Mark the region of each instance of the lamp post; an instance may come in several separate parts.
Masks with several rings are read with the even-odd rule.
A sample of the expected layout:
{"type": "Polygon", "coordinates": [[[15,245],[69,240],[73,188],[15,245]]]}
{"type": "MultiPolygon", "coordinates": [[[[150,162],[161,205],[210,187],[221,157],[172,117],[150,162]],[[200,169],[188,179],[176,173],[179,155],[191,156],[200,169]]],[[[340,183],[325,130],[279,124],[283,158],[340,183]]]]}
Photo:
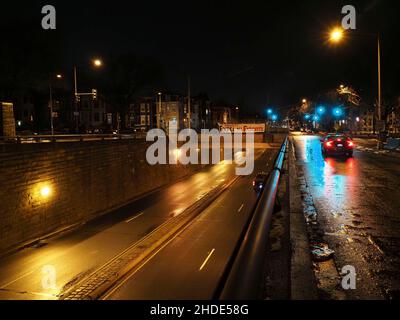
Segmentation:
{"type": "MultiPolygon", "coordinates": [[[[49,100],[50,114],[50,118],[51,134],[53,137],[54,133],[54,129],[53,112],[53,101],[52,84],[53,76],[50,76],[49,79],[49,100]]],[[[58,79],[62,79],[62,75],[61,74],[57,74],[56,77],[58,79]]]]}
{"type": "MultiPolygon", "coordinates": [[[[75,64],[73,68],[74,78],[74,96],[75,114],[75,119],[76,133],[78,133],[79,129],[79,121],[78,102],[79,96],[84,95],[88,95],[84,93],[78,93],[77,76],[77,68],[75,64]]],[[[99,68],[103,66],[103,61],[97,58],[92,60],[92,64],[94,67],[99,68]]]]}
{"type": "MultiPolygon", "coordinates": [[[[377,93],[378,97],[377,98],[376,110],[377,118],[381,124],[382,118],[382,94],[381,71],[381,40],[379,34],[359,34],[364,35],[376,37],[377,45],[377,76],[378,84],[377,93]]],[[[329,41],[335,44],[341,42],[344,37],[344,30],[340,28],[336,28],[331,31],[329,41]]],[[[381,135],[382,135],[382,128],[380,125],[379,129],[378,148],[379,149],[383,148],[383,143],[381,135]]]]}
{"type": "Polygon", "coordinates": [[[162,99],[162,94],[160,91],[158,94],[157,115],[156,116],[157,125],[157,128],[160,129],[161,127],[160,119],[161,117],[161,111],[162,105],[161,107],[162,99]]]}

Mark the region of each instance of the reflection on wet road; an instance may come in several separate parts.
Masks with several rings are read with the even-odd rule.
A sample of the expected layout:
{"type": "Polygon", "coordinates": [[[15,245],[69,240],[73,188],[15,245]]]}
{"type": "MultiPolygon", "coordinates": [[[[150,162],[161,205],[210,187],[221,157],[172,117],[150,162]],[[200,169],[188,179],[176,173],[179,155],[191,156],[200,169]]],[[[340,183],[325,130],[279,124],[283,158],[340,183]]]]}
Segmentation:
{"type": "Polygon", "coordinates": [[[338,270],[347,265],[356,266],[357,276],[357,290],[345,291],[345,296],[350,299],[389,298],[398,298],[400,285],[400,158],[355,151],[354,158],[345,159],[333,158],[322,158],[319,136],[295,136],[294,140],[296,151],[297,163],[304,173],[304,177],[310,194],[310,205],[314,207],[310,212],[315,212],[313,230],[319,240],[326,242],[335,252],[335,266],[338,270]]]}

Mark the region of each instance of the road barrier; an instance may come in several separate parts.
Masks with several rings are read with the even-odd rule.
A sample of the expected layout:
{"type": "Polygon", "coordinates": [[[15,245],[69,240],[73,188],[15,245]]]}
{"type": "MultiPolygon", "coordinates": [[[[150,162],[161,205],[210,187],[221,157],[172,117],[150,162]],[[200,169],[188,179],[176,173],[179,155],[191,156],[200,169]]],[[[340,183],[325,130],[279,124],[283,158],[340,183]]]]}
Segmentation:
{"type": "Polygon", "coordinates": [[[274,167],[270,174],[263,192],[257,204],[254,212],[238,243],[233,256],[219,287],[216,292],[214,298],[224,300],[254,300],[259,298],[260,286],[262,279],[265,257],[267,250],[270,226],[272,217],[274,210],[279,182],[288,142],[287,136],[277,157],[274,167]]]}

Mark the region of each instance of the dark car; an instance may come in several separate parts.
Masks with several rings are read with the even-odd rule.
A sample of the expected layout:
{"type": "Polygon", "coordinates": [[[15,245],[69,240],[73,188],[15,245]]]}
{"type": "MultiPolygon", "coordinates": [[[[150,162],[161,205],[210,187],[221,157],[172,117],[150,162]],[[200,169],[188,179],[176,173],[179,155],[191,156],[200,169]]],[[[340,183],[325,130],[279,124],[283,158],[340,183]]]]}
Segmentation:
{"type": "Polygon", "coordinates": [[[351,138],[345,135],[339,134],[334,135],[328,135],[325,139],[321,140],[321,144],[322,152],[323,156],[342,156],[353,157],[354,143],[351,138]]]}
{"type": "Polygon", "coordinates": [[[262,191],[264,187],[268,176],[266,173],[262,172],[261,172],[257,174],[257,175],[253,181],[253,187],[256,192],[258,192],[262,191]]]}

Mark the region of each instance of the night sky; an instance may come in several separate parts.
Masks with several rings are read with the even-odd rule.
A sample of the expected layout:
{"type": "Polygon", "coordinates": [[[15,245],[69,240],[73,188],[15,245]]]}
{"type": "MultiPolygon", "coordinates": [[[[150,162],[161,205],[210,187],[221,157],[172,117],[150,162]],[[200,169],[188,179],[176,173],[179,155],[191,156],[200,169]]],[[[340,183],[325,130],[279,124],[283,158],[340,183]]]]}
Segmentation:
{"type": "MultiPolygon", "coordinates": [[[[17,1],[12,4],[1,3],[2,10],[2,26],[8,23],[8,31],[29,21],[31,28],[37,28],[43,39],[52,41],[55,33],[62,46],[59,55],[61,67],[70,70],[73,63],[87,59],[94,55],[102,57],[112,53],[134,52],[140,55],[150,56],[159,61],[165,68],[165,78],[156,86],[183,92],[186,90],[186,77],[191,76],[193,93],[206,92],[214,100],[221,99],[244,106],[249,110],[259,110],[268,105],[282,107],[298,102],[303,96],[311,98],[342,83],[348,84],[358,89],[365,100],[370,101],[374,98],[376,83],[376,43],[373,37],[352,34],[342,45],[334,47],[326,43],[326,32],[341,21],[341,6],[351,3],[356,7],[358,15],[357,33],[382,33],[383,89],[385,97],[388,101],[400,95],[400,47],[399,6],[397,1],[286,1],[209,1],[205,0],[175,1],[57,1],[17,1]],[[52,4],[57,8],[57,31],[41,31],[41,5],[52,4]]],[[[26,55],[38,49],[29,48],[26,55]]],[[[3,49],[9,44],[2,42],[3,49]]]]}

